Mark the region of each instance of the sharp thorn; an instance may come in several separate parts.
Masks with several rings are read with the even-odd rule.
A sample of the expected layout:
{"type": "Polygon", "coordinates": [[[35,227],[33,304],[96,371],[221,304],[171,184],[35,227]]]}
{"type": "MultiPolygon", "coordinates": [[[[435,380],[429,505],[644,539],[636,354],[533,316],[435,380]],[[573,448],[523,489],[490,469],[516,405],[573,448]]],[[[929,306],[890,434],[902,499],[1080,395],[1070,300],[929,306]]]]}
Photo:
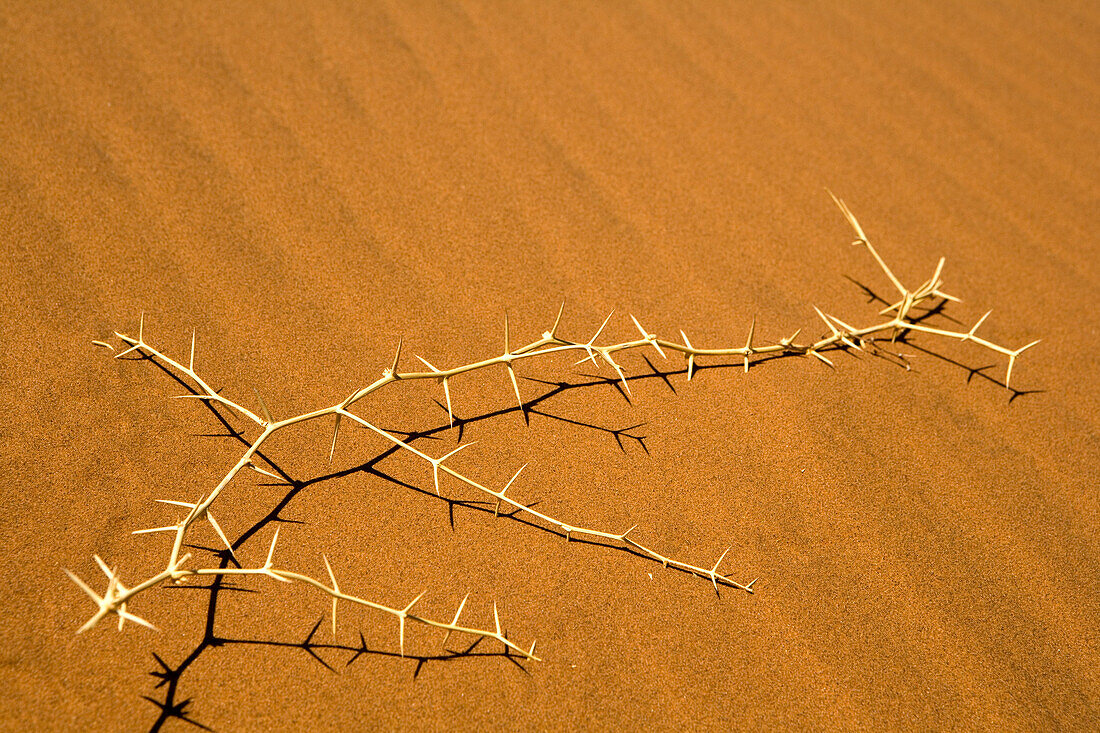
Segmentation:
{"type": "Polygon", "coordinates": [[[716,563],[711,572],[713,573],[716,572],[721,563],[724,559],[732,547],[732,546],[726,549],[722,554],[719,559],[716,563]]]}
{"type": "Polygon", "coordinates": [[[402,613],[407,615],[414,605],[425,595],[427,591],[423,591],[410,602],[405,608],[402,613]]]}
{"type": "Polygon", "coordinates": [[[968,336],[973,336],[977,330],[988,317],[991,314],[992,310],[989,310],[981,317],[969,331],[968,336]]]}
{"type": "Polygon", "coordinates": [[[526,463],[520,467],[502,490],[501,493],[502,495],[507,490],[518,477],[523,470],[530,464],[526,463]]]}
{"type": "Polygon", "coordinates": [[[154,528],[133,531],[131,534],[137,535],[142,534],[147,534],[160,532],[167,531],[176,531],[179,529],[178,525],[171,526],[154,528]]]}
{"type": "Polygon", "coordinates": [[[440,370],[435,367],[425,359],[416,354],[415,357],[419,360],[425,365],[433,372],[439,372],[440,370]]]}
{"type": "MultiPolygon", "coordinates": [[[[467,593],[461,602],[450,625],[453,627],[457,626],[460,615],[469,597],[470,593],[467,593]]],[[[445,647],[454,629],[451,628],[446,631],[443,641],[443,646],[445,647]]]]}
{"type": "Polygon", "coordinates": [[[399,618],[399,639],[400,655],[403,659],[405,657],[404,648],[404,640],[405,620],[405,616],[401,615],[399,618]]]}
{"type": "Polygon", "coordinates": [[[269,549],[265,563],[265,568],[270,569],[272,565],[273,556],[278,538],[280,529],[280,527],[276,527],[269,549]]]}
{"type": "Polygon", "coordinates": [[[592,345],[600,335],[611,318],[615,311],[614,312],[614,308],[608,315],[603,322],[595,334],[588,343],[592,345]]]}
{"type": "Polygon", "coordinates": [[[91,598],[97,603],[100,603],[103,599],[98,596],[85,582],[72,572],[66,568],[62,568],[69,578],[91,598]]]}
{"type": "Polygon", "coordinates": [[[236,560],[236,557],[232,545],[216,521],[211,513],[207,510],[206,517],[214,529],[229,551],[231,556],[236,560]]]}
{"type": "Polygon", "coordinates": [[[478,441],[474,441],[467,443],[463,444],[457,447],[453,450],[446,454],[438,460],[438,463],[442,464],[444,461],[464,449],[477,444],[478,441]]]}
{"type": "Polygon", "coordinates": [[[124,619],[158,632],[160,632],[159,628],[142,618],[119,608],[116,612],[120,615],[120,621],[124,619]]]}
{"type": "Polygon", "coordinates": [[[452,625],[457,625],[460,615],[469,597],[470,593],[467,593],[464,597],[459,606],[452,622],[452,625]]]}
{"type": "Polygon", "coordinates": [[[518,405],[522,415],[524,407],[522,398],[518,388],[518,384],[514,370],[510,363],[506,363],[506,367],[516,396],[518,405]]]}
{"type": "Polygon", "coordinates": [[[401,354],[403,342],[403,336],[399,338],[399,342],[391,367],[391,374],[396,378],[398,374],[397,369],[401,354]]]}
{"type": "Polygon", "coordinates": [[[253,391],[259,401],[263,415],[267,424],[273,423],[274,421],[271,416],[269,409],[257,390],[253,387],[253,391]]]}
{"type": "MultiPolygon", "coordinates": [[[[334,595],[332,602],[332,628],[334,643],[337,638],[337,608],[338,598],[334,595]]],[[[340,591],[330,564],[325,554],[323,556],[328,574],[333,586],[333,593],[337,595],[340,591]]]]}
{"type": "Polygon", "coordinates": [[[339,588],[329,561],[326,554],[325,556],[323,553],[323,557],[330,580],[332,583],[334,592],[340,593],[339,588]]]}
{"type": "Polygon", "coordinates": [[[139,342],[119,353],[115,354],[114,358],[119,359],[134,351],[139,350],[144,345],[139,342]]]}
{"type": "Polygon", "coordinates": [[[246,465],[252,470],[256,472],[274,479],[278,481],[283,481],[283,479],[275,474],[261,468],[251,461],[246,465]]]}
{"type": "Polygon", "coordinates": [[[560,322],[563,312],[565,304],[564,299],[561,304],[553,325],[549,332],[548,332],[551,338],[556,338],[556,332],[560,322]]]}
{"type": "Polygon", "coordinates": [[[327,462],[331,465],[334,454],[335,447],[337,442],[338,434],[342,417],[343,414],[337,413],[335,421],[334,430],[330,448],[330,454],[327,462]]]}
{"type": "Polygon", "coordinates": [[[448,379],[444,377],[443,384],[445,395],[450,424],[450,428],[454,426],[454,418],[449,390],[448,379]]]}

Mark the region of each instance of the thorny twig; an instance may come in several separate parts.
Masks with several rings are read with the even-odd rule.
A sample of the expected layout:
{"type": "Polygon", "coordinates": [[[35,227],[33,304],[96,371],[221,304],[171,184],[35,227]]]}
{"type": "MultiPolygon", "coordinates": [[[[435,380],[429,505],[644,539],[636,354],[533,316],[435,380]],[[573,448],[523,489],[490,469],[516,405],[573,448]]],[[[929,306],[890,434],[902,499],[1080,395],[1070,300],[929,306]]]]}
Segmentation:
{"type": "MultiPolygon", "coordinates": [[[[697,357],[741,357],[746,373],[753,355],[809,355],[832,367],[834,363],[821,352],[828,350],[877,350],[873,336],[889,331],[892,340],[910,330],[966,341],[1008,357],[1005,387],[1009,386],[1016,357],[1039,341],[1012,350],[975,335],[988,313],[965,333],[930,327],[908,317],[914,307],[931,299],[939,302],[959,300],[941,290],[942,257],[931,278],[913,291],[905,287],[880,256],[845,203],[832,196],[857,235],[855,243],[865,246],[901,296],[879,313],[891,319],[858,329],[814,307],[830,333],[815,342],[797,343],[801,330],[772,344],[755,343],[756,322],[753,318],[744,347],[697,349],[681,330],[682,343],[664,339],[646,330],[634,316],[630,317],[642,338],[603,346],[596,343],[611,314],[588,341],[572,341],[559,335],[564,302],[551,327],[538,340],[512,349],[506,316],[503,354],[448,369],[438,368],[417,355],[430,372],[399,372],[403,341],[399,341],[394,358],[380,378],[334,405],[276,421],[257,391],[260,415],[214,391],[194,370],[195,333],[186,367],[144,341],[144,314],[136,337],[114,333],[128,348],[115,355],[116,359],[136,351],[191,380],[198,393],[182,396],[221,404],[257,426],[261,432],[210,494],[194,502],[159,500],[190,509],[178,524],[135,532],[173,532],[174,540],[165,569],[130,588],[122,585],[116,570],[94,557],[109,581],[102,597],[71,571],[64,571],[99,607],[77,633],[87,630],[112,613],[117,616],[120,629],[126,621],[156,628],[127,609],[128,602],[138,594],[166,582],[204,575],[260,575],[283,582],[295,582],[310,586],[332,598],[332,629],[335,638],[337,605],[341,600],[389,614],[398,620],[399,648],[403,656],[406,620],[446,631],[444,645],[454,631],[499,641],[507,650],[536,661],[533,643],[527,650],[510,641],[502,631],[494,603],[494,629],[461,626],[458,621],[468,598],[464,598],[451,622],[436,621],[411,612],[424,593],[400,609],[342,592],[326,556],[325,563],[331,585],[300,573],[275,567],[272,562],[279,531],[275,531],[265,563],[259,567],[187,568],[190,553],[180,556],[186,534],[196,522],[206,519],[232,554],[232,547],[209,509],[242,468],[248,468],[269,476],[274,476],[253,462],[261,446],[276,432],[303,422],[334,416],[335,421],[329,460],[335,451],[340,426],[344,417],[431,464],[435,490],[438,495],[440,471],[496,500],[493,513],[499,516],[502,503],[529,515],[566,538],[585,537],[622,545],[657,561],[711,581],[716,592],[722,585],[752,593],[755,580],[742,584],[717,571],[729,548],[710,569],[676,560],[642,544],[630,536],[636,527],[617,533],[574,525],[539,511],[506,494],[523,469],[519,469],[501,490],[492,489],[444,463],[465,445],[436,459],[350,410],[359,400],[393,383],[433,378],[442,384],[450,422],[454,424],[449,381],[466,373],[503,364],[522,411],[524,404],[515,375],[515,365],[523,360],[564,352],[584,352],[580,363],[589,360],[599,368],[597,357],[611,367],[630,396],[626,375],[613,354],[650,346],[667,360],[666,351],[678,352],[686,359],[689,381],[694,375],[697,357]]],[[[114,350],[107,342],[95,341],[97,345],[114,350]]]]}

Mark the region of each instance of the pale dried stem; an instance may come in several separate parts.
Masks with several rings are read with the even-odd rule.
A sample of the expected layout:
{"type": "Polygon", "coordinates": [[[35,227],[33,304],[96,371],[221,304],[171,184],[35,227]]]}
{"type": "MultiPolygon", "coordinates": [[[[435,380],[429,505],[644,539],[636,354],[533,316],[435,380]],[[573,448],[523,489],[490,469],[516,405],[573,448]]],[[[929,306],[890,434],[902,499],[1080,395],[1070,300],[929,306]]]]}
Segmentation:
{"type": "Polygon", "coordinates": [[[430,372],[398,372],[403,340],[399,342],[392,364],[381,371],[383,376],[334,405],[276,421],[260,395],[256,393],[263,417],[214,391],[194,370],[194,333],[187,367],[144,341],[144,314],[137,338],[116,332],[116,336],[129,346],[117,358],[135,351],[158,361],[191,380],[200,394],[182,395],[221,404],[256,424],[262,431],[209,495],[194,503],[171,502],[191,509],[178,524],[139,532],[173,531],[175,535],[166,569],[130,588],[123,587],[114,572],[103,569],[110,579],[107,593],[101,598],[71,572],[70,576],[100,607],[80,631],[90,627],[112,612],[120,619],[150,625],[125,609],[128,599],[169,579],[177,581],[191,575],[264,575],[282,581],[304,583],[333,597],[333,630],[336,634],[336,603],[345,601],[394,615],[400,622],[400,642],[403,655],[405,620],[447,630],[496,639],[512,650],[534,660],[533,647],[527,652],[505,638],[498,628],[494,631],[458,626],[458,613],[450,624],[411,614],[410,605],[400,610],[341,592],[325,557],[332,587],[303,574],[271,567],[274,540],[264,568],[221,568],[187,569],[182,566],[190,556],[180,556],[185,536],[195,522],[207,518],[232,553],[233,549],[208,510],[243,467],[249,467],[271,477],[275,475],[256,466],[252,460],[267,439],[280,430],[307,421],[334,416],[335,423],[329,456],[331,462],[342,418],[349,419],[430,464],[437,495],[440,471],[464,484],[495,499],[495,515],[504,504],[535,519],[569,540],[576,536],[621,545],[661,563],[710,580],[716,591],[723,585],[752,593],[754,581],[742,584],[716,571],[729,550],[709,569],[669,557],[628,537],[635,527],[619,534],[565,522],[506,495],[519,472],[498,492],[443,463],[469,443],[437,459],[350,411],[357,402],[394,382],[433,379],[442,383],[450,424],[454,424],[449,380],[461,375],[503,364],[522,412],[523,404],[513,366],[521,360],[579,351],[598,368],[597,356],[611,366],[629,396],[631,386],[612,354],[649,346],[667,359],[666,351],[679,352],[686,359],[689,380],[697,369],[696,357],[741,357],[747,372],[751,355],[792,354],[813,356],[832,367],[834,363],[820,352],[827,349],[864,348],[875,334],[890,332],[895,336],[909,330],[970,342],[1009,357],[1007,387],[1016,357],[1035,342],[1014,351],[975,335],[988,313],[965,333],[931,327],[907,319],[912,308],[931,298],[957,299],[942,292],[940,276],[945,261],[940,260],[932,278],[913,291],[906,289],[879,255],[844,202],[832,196],[857,234],[856,244],[863,244],[901,295],[901,300],[882,311],[895,314],[892,319],[857,329],[814,308],[831,333],[814,342],[796,343],[800,331],[773,344],[755,344],[756,320],[752,320],[744,347],[696,348],[681,330],[682,343],[664,339],[644,329],[635,317],[630,317],[643,338],[600,346],[596,342],[611,318],[610,313],[589,341],[571,341],[558,336],[564,302],[551,329],[536,340],[517,348],[511,348],[508,319],[506,315],[503,354],[442,370],[418,356],[430,372]]]}

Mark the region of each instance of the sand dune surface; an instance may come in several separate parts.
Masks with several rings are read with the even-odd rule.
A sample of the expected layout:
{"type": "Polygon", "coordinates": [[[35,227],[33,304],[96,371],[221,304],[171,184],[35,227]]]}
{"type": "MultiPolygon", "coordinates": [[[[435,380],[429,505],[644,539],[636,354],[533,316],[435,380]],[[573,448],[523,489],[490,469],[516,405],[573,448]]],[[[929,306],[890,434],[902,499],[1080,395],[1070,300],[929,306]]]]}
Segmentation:
{"type": "MultiPolygon", "coordinates": [[[[1080,729],[1100,726],[1100,350],[1089,306],[1099,298],[1100,18],[1096,3],[445,2],[419,3],[5,3],[0,12],[0,310],[6,345],[0,354],[0,596],[3,602],[0,726],[9,729],[212,730],[373,729],[1080,729]],[[181,512],[154,499],[193,501],[210,491],[256,435],[235,417],[222,424],[163,369],[91,345],[143,325],[149,342],[183,360],[196,330],[195,369],[224,394],[256,410],[255,387],[278,418],[333,404],[378,377],[403,337],[405,367],[418,355],[445,369],[500,353],[505,312],[516,344],[538,339],[565,300],[562,333],[585,342],[614,308],[602,340],[636,339],[630,313],[659,336],[704,347],[742,346],[753,317],[760,344],[826,333],[813,305],[856,325],[872,324],[893,286],[854,237],[825,188],[846,200],[901,281],[916,288],[945,256],[944,290],[963,299],[928,322],[965,330],[993,308],[980,333],[1011,348],[1043,339],[1019,359],[1008,391],[1003,356],[924,333],[895,345],[911,368],[865,354],[833,352],[834,370],[811,358],[761,359],[745,374],[738,359],[703,359],[689,383],[683,359],[635,349],[621,357],[632,395],[627,403],[610,370],[550,357],[517,365],[526,423],[502,368],[449,382],[458,427],[450,429],[438,383],[395,384],[360,403],[363,414],[435,455],[476,440],[453,464],[495,487],[529,464],[510,492],[558,518],[635,536],[664,553],[708,568],[729,547],[721,569],[757,592],[725,590],[632,553],[564,539],[519,517],[497,518],[482,498],[446,480],[438,499],[427,467],[365,431],[345,429],[329,466],[329,420],[281,432],[263,450],[289,483],[243,474],[219,498],[216,515],[244,564],[261,564],[277,527],[279,563],[323,579],[325,554],[345,589],[398,608],[426,589],[418,610],[446,619],[469,590],[464,620],[489,626],[495,601],[511,639],[538,642],[539,663],[503,658],[498,644],[455,637],[444,652],[440,633],[410,626],[402,660],[393,618],[343,608],[335,640],[324,596],[257,577],[150,590],[130,608],[162,629],[99,627],[74,634],[96,608],[62,572],[66,567],[103,590],[96,553],[130,585],[162,568],[171,538],[130,532],[179,521],[181,512]]],[[[189,536],[196,559],[217,565],[218,537],[203,523],[189,536]]]]}

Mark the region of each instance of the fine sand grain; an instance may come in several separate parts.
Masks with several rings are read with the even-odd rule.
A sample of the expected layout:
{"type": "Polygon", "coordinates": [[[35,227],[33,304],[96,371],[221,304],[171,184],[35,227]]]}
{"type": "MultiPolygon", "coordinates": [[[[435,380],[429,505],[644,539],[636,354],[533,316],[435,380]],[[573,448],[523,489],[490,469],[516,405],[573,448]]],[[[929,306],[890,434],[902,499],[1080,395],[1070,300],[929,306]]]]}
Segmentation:
{"type": "MultiPolygon", "coordinates": [[[[1099,300],[1100,8],[1096,3],[460,2],[433,3],[4,3],[0,13],[0,308],[5,346],[0,354],[0,597],[0,727],[11,729],[189,730],[184,718],[220,731],[357,728],[562,729],[730,728],[1095,729],[1100,725],[1100,344],[1091,305],[1099,300]],[[924,335],[903,346],[913,369],[834,352],[835,371],[807,357],[772,360],[743,373],[738,360],[706,361],[689,384],[682,359],[625,354],[633,405],[600,372],[566,359],[519,367],[520,389],[536,404],[525,427],[503,369],[450,384],[467,449],[455,464],[497,486],[530,461],[514,492],[549,513],[617,531],[638,523],[637,537],[674,556],[708,567],[731,544],[723,566],[757,593],[730,592],[621,551],[601,549],[435,497],[426,468],[349,429],[328,466],[330,423],[286,432],[265,449],[298,490],[248,474],[219,498],[219,518],[243,562],[261,563],[276,525],[282,564],[322,578],[326,552],[346,589],[400,607],[426,588],[422,611],[447,618],[469,590],[466,620],[489,626],[495,600],[512,638],[537,641],[542,663],[513,664],[488,642],[455,659],[440,652],[440,634],[411,627],[401,660],[394,620],[345,609],[334,646],[326,599],[301,588],[246,578],[213,595],[198,583],[145,593],[132,608],[164,631],[101,626],[74,634],[95,609],[61,569],[106,585],[91,559],[98,552],[129,584],[158,570],[170,540],[129,532],[179,520],[157,497],[191,501],[211,489],[244,449],[210,413],[150,362],[115,360],[90,341],[136,330],[141,311],[150,340],[182,359],[197,329],[196,369],[248,405],[255,386],[278,417],[332,404],[380,374],[401,335],[407,352],[446,367],[499,353],[505,311],[517,343],[538,339],[565,298],[564,333],[586,340],[613,307],[608,339],[634,338],[630,312],[661,336],[685,330],[696,346],[741,345],[754,315],[760,340],[825,330],[811,306],[868,325],[891,286],[852,235],[824,189],[844,197],[901,279],[917,286],[945,255],[945,290],[964,299],[946,311],[967,327],[992,307],[981,333],[1009,347],[1044,339],[1020,359],[1007,392],[1001,357],[924,335]]],[[[389,430],[435,430],[423,443],[436,456],[456,446],[436,383],[382,392],[361,409],[389,430]]],[[[200,525],[193,540],[216,549],[217,537],[200,525]]]]}

